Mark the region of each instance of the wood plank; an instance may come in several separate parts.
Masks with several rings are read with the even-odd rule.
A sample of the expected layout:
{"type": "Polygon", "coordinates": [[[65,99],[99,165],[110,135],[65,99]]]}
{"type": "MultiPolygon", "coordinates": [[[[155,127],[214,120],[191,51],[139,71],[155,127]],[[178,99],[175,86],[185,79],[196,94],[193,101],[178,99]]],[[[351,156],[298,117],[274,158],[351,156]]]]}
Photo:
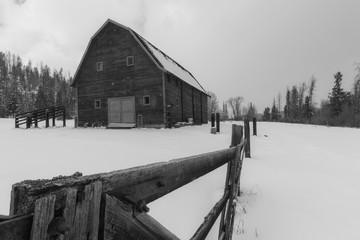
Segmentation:
{"type": "Polygon", "coordinates": [[[93,183],[86,186],[85,189],[85,201],[89,201],[88,221],[87,230],[87,234],[88,238],[86,239],[97,240],[98,238],[99,223],[100,217],[100,208],[102,192],[102,183],[99,181],[93,183]]]}
{"type": "Polygon", "coordinates": [[[33,219],[33,215],[31,214],[32,215],[16,216],[7,216],[5,221],[5,217],[2,218],[3,221],[0,222],[0,239],[4,240],[6,239],[25,240],[29,240],[32,226],[33,219]]]}
{"type": "Polygon", "coordinates": [[[167,162],[156,163],[134,168],[107,173],[97,174],[81,177],[73,177],[57,178],[54,180],[44,180],[26,181],[13,185],[14,199],[17,199],[16,204],[13,208],[17,210],[17,213],[31,213],[33,209],[33,204],[37,199],[50,193],[56,194],[59,199],[65,195],[68,188],[74,188],[79,190],[84,189],[85,185],[98,181],[102,182],[102,192],[126,200],[135,204],[141,200],[147,203],[151,202],[188,183],[227,163],[235,157],[235,147],[227,149],[199,155],[178,159],[167,162]]]}
{"type": "Polygon", "coordinates": [[[31,231],[30,240],[48,240],[51,238],[50,237],[47,233],[47,229],[49,224],[54,217],[54,212],[55,202],[56,198],[55,195],[49,195],[47,196],[36,200],[35,205],[33,222],[31,231]]]}
{"type": "Polygon", "coordinates": [[[142,239],[153,240],[178,240],[178,238],[167,230],[162,225],[152,218],[145,213],[137,213],[134,218],[133,212],[133,208],[129,205],[124,204],[124,203],[117,199],[106,194],[106,202],[104,220],[104,240],[116,239],[129,240],[138,240],[142,239]]]}
{"type": "Polygon", "coordinates": [[[229,198],[230,192],[226,191],[223,197],[217,202],[213,208],[205,218],[204,222],[202,224],[198,229],[194,235],[192,236],[191,240],[202,240],[206,239],[206,237],[223,209],[225,209],[226,204],[229,198]]]}
{"type": "Polygon", "coordinates": [[[76,229],[72,226],[74,226],[75,213],[76,209],[77,191],[76,189],[69,189],[68,191],[67,189],[65,207],[63,212],[63,216],[66,220],[68,227],[70,227],[70,230],[65,232],[65,233],[61,240],[73,240],[75,236],[76,229]]]}

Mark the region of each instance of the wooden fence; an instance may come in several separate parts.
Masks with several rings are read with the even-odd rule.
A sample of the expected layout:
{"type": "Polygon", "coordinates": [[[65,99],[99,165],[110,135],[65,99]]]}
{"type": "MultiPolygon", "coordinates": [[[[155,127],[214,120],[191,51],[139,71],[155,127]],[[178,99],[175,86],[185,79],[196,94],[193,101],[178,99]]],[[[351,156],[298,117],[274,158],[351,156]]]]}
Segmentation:
{"type": "Polygon", "coordinates": [[[10,216],[0,216],[0,239],[35,240],[46,240],[51,239],[72,240],[89,239],[93,240],[128,239],[172,240],[179,239],[148,214],[149,210],[147,204],[222,166],[227,163],[227,172],[223,197],[213,207],[191,239],[196,240],[205,239],[216,220],[220,215],[219,239],[232,239],[236,202],[235,197],[240,194],[240,177],[245,143],[242,137],[243,130],[242,126],[233,125],[231,144],[230,148],[204,154],[122,170],[85,176],[79,173],[66,177],[57,177],[50,180],[28,180],[13,185],[11,195],[10,216]]]}
{"type": "Polygon", "coordinates": [[[35,127],[38,127],[38,123],[45,120],[45,124],[46,128],[49,127],[49,122],[51,118],[52,120],[52,126],[55,126],[55,121],[57,117],[61,117],[63,121],[63,125],[65,128],[66,124],[66,112],[65,107],[61,106],[57,107],[53,107],[45,108],[28,112],[20,113],[15,115],[15,128],[19,128],[20,125],[26,124],[26,128],[30,128],[33,123],[35,127]]]}

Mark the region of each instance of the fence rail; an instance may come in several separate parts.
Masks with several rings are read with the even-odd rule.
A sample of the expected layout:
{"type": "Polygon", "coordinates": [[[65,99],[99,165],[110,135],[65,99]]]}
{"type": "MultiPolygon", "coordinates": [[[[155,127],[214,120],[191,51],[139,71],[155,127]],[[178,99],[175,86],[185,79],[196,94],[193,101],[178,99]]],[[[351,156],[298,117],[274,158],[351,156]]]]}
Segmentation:
{"type": "Polygon", "coordinates": [[[222,150],[189,157],[106,173],[83,176],[76,174],[72,176],[55,178],[51,180],[29,180],[13,185],[11,196],[10,213],[12,217],[0,217],[0,239],[10,236],[19,240],[27,239],[46,240],[51,236],[55,239],[74,240],[83,239],[85,235],[89,239],[109,240],[114,239],[154,239],[174,240],[178,238],[149,215],[147,204],[222,166],[227,164],[224,194],[211,210],[191,239],[196,240],[204,240],[217,219],[221,215],[219,230],[219,239],[231,240],[232,236],[236,203],[235,198],[239,194],[240,184],[240,176],[246,143],[243,139],[242,126],[233,125],[233,134],[230,148],[222,150]]]}
{"type": "Polygon", "coordinates": [[[49,127],[49,122],[51,118],[52,120],[52,126],[55,126],[55,121],[57,117],[61,117],[63,121],[63,125],[65,128],[66,124],[66,112],[65,107],[61,106],[57,106],[59,107],[53,107],[45,108],[27,112],[21,113],[15,115],[15,128],[19,128],[20,126],[21,125],[26,124],[26,128],[30,128],[33,123],[35,127],[38,127],[38,123],[45,120],[45,124],[46,128],[49,127]]]}

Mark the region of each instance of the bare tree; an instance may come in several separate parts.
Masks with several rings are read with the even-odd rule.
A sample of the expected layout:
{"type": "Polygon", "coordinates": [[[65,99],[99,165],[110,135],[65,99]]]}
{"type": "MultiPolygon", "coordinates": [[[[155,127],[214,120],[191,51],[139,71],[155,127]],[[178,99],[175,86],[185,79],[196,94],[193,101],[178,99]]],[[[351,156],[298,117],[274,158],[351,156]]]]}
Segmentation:
{"type": "Polygon", "coordinates": [[[235,97],[232,97],[227,100],[227,102],[229,105],[232,111],[234,120],[240,120],[241,118],[241,104],[242,104],[244,100],[243,97],[239,96],[235,97]]]}
{"type": "Polygon", "coordinates": [[[209,101],[208,102],[208,107],[209,119],[212,112],[213,113],[219,112],[220,109],[216,94],[210,91],[207,92],[207,93],[210,97],[209,101]]]}

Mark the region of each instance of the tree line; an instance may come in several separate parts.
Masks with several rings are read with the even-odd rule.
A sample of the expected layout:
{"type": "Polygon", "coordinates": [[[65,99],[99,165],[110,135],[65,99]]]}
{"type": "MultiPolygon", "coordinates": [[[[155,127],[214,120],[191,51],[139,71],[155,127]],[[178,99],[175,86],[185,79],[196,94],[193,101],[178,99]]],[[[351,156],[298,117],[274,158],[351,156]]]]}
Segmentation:
{"type": "Polygon", "coordinates": [[[223,121],[230,120],[234,120],[238,121],[247,118],[251,119],[257,115],[257,111],[256,106],[251,103],[250,103],[246,106],[244,106],[244,98],[241,96],[237,96],[228,98],[227,100],[223,102],[221,107],[220,108],[219,102],[215,93],[210,91],[207,92],[210,97],[208,103],[208,111],[209,115],[208,118],[210,119],[211,114],[214,113],[220,113],[220,120],[223,121]]]}
{"type": "Polygon", "coordinates": [[[279,93],[278,97],[273,101],[272,108],[266,107],[264,110],[262,118],[263,121],[279,121],[295,123],[304,123],[335,126],[360,127],[360,64],[356,69],[358,72],[354,80],[353,86],[351,91],[345,91],[342,87],[343,76],[341,72],[334,73],[334,84],[332,90],[328,95],[327,99],[321,101],[320,107],[316,107],[313,101],[313,99],[316,83],[315,77],[311,77],[309,83],[303,82],[297,86],[287,87],[285,97],[285,104],[282,110],[281,101],[281,94],[279,93]]]}
{"type": "Polygon", "coordinates": [[[35,65],[30,61],[26,64],[24,64],[20,56],[17,56],[8,52],[5,53],[0,51],[0,117],[12,117],[17,113],[26,112],[38,109],[54,106],[65,106],[67,110],[67,117],[74,116],[75,92],[70,86],[72,79],[69,74],[66,74],[62,68],[59,70],[55,69],[51,70],[48,66],[41,63],[35,65]]]}

